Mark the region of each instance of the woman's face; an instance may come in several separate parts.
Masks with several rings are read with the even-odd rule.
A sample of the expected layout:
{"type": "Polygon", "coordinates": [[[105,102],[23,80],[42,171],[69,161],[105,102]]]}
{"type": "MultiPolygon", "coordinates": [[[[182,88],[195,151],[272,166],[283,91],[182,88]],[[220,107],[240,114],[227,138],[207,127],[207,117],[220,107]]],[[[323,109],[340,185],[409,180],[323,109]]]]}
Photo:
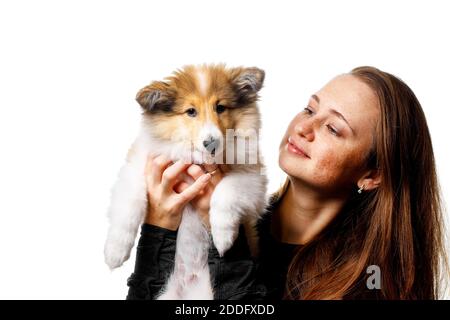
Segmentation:
{"type": "Polygon", "coordinates": [[[365,160],[372,146],[375,129],[379,116],[379,109],[376,95],[366,84],[354,76],[350,75],[341,75],[332,80],[312,96],[304,109],[299,112],[291,122],[280,144],[279,165],[288,175],[322,191],[328,190],[334,192],[343,191],[355,186],[358,180],[364,172],[365,160]]]}

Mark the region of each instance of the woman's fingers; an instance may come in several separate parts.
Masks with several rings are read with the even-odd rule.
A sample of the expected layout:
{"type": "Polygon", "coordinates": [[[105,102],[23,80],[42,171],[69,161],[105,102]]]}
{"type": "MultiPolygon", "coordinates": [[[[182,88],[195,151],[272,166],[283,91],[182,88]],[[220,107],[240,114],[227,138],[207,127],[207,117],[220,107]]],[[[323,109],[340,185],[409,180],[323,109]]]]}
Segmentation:
{"type": "Polygon", "coordinates": [[[190,184],[184,181],[182,181],[180,182],[175,184],[175,187],[174,185],[173,190],[177,193],[181,193],[185,190],[190,186],[190,184]]]}
{"type": "Polygon", "coordinates": [[[162,175],[161,183],[163,188],[166,190],[172,189],[175,184],[177,181],[178,176],[189,166],[190,166],[190,163],[187,163],[182,160],[178,160],[177,162],[165,169],[162,175]]]}
{"type": "Polygon", "coordinates": [[[204,165],[204,169],[198,165],[194,164],[187,169],[188,176],[189,174],[196,181],[199,177],[208,172],[212,172],[211,177],[212,175],[210,182],[215,186],[221,181],[223,174],[219,166],[215,165],[204,165]]]}
{"type": "Polygon", "coordinates": [[[194,164],[193,164],[189,166],[187,170],[187,174],[193,178],[195,180],[196,180],[205,173],[203,169],[198,165],[194,164]]]}
{"type": "MultiPolygon", "coordinates": [[[[162,201],[170,201],[176,208],[180,209],[192,200],[198,196],[203,197],[203,195],[208,194],[213,191],[215,186],[221,181],[223,174],[218,165],[207,165],[201,166],[193,164],[180,160],[174,163],[167,157],[163,155],[149,156],[146,166],[147,183],[150,191],[151,188],[159,188],[166,200],[162,201]],[[205,174],[205,171],[212,172],[213,174],[205,174]],[[186,172],[187,176],[182,175],[186,172]]],[[[209,195],[207,199],[209,204],[209,195]]]]}
{"type": "Polygon", "coordinates": [[[197,179],[194,183],[190,185],[183,191],[179,194],[177,196],[177,202],[179,206],[183,206],[196,197],[203,189],[208,183],[208,182],[211,178],[211,174],[204,174],[204,175],[197,179]]]}
{"type": "Polygon", "coordinates": [[[147,166],[146,171],[147,176],[153,184],[159,184],[161,181],[163,172],[172,162],[169,158],[163,155],[158,155],[147,162],[147,166]]]}
{"type": "Polygon", "coordinates": [[[223,174],[219,165],[204,165],[206,171],[211,172],[212,177],[210,183],[215,187],[221,181],[223,174]]]}
{"type": "Polygon", "coordinates": [[[151,167],[154,157],[155,159],[157,155],[153,154],[149,154],[147,157],[147,161],[145,167],[145,174],[147,177],[150,173],[151,171],[151,167]]]}
{"type": "MultiPolygon", "coordinates": [[[[181,193],[185,190],[190,186],[190,184],[184,181],[182,181],[178,183],[173,187],[173,190],[177,193],[181,193]]],[[[199,190],[198,196],[201,196],[205,194],[207,186],[206,188],[203,188],[200,192],[199,190]]]]}

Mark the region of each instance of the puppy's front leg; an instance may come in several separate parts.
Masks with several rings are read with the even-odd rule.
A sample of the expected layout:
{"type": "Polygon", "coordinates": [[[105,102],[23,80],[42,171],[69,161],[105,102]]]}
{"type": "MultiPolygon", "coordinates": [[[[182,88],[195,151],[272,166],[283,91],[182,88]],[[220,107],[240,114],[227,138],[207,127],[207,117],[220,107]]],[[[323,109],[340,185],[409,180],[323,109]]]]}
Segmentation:
{"type": "Polygon", "coordinates": [[[135,152],[127,161],[121,169],[117,181],[112,190],[111,199],[111,203],[108,211],[108,215],[110,222],[107,238],[104,249],[105,259],[106,264],[112,269],[119,267],[128,259],[135,240],[138,229],[144,217],[147,206],[146,187],[144,171],[146,156],[145,151],[135,152]]]}
{"type": "Polygon", "coordinates": [[[264,203],[266,188],[266,177],[254,172],[250,173],[246,172],[233,173],[233,172],[223,178],[221,182],[216,187],[211,199],[210,218],[211,232],[214,244],[221,257],[231,247],[238,234],[240,222],[244,216],[250,215],[255,217],[260,215],[264,207],[264,203]]]}

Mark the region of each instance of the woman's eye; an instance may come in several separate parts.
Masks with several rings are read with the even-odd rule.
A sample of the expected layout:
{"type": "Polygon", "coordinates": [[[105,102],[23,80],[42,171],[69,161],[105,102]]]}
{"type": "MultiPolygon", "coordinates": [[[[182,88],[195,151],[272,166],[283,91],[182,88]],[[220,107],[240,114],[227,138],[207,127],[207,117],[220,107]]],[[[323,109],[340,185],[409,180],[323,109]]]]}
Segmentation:
{"type": "Polygon", "coordinates": [[[336,135],[334,136],[339,136],[339,133],[336,129],[329,125],[327,125],[327,127],[331,134],[336,135]]]}
{"type": "Polygon", "coordinates": [[[305,107],[303,111],[304,111],[304,113],[308,114],[306,115],[311,115],[313,112],[309,107],[305,107]]]}
{"type": "Polygon", "coordinates": [[[227,108],[223,105],[218,104],[216,107],[216,112],[219,114],[223,113],[226,109],[227,108]]]}
{"type": "Polygon", "coordinates": [[[190,108],[186,110],[187,115],[191,117],[194,117],[198,114],[197,113],[196,109],[192,108],[190,108]]]}

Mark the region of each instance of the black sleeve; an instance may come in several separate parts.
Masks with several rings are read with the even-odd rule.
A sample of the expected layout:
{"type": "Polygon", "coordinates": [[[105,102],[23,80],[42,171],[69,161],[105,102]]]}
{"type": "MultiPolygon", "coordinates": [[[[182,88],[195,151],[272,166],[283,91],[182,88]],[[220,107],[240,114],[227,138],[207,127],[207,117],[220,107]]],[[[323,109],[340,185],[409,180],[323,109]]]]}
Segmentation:
{"type": "Polygon", "coordinates": [[[134,273],[132,273],[127,282],[129,289],[126,299],[131,300],[154,299],[163,287],[173,268],[176,246],[177,231],[174,231],[147,224],[143,224],[141,228],[141,234],[137,248],[135,267],[134,273]]]}
{"type": "Polygon", "coordinates": [[[259,261],[251,256],[243,226],[241,225],[239,229],[239,234],[232,247],[225,253],[223,257],[220,257],[213,243],[209,250],[209,267],[213,277],[214,300],[265,300],[267,295],[267,289],[264,283],[259,276],[259,261]]]}

